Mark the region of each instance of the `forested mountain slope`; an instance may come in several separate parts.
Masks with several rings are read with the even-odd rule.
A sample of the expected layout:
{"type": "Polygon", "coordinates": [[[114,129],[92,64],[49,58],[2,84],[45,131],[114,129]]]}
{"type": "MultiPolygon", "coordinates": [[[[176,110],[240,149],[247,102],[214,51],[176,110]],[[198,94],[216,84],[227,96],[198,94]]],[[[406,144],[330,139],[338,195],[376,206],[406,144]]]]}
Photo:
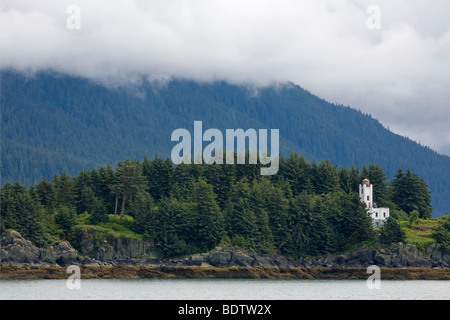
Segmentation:
{"type": "Polygon", "coordinates": [[[226,129],[280,129],[280,152],[286,156],[292,151],[303,154],[307,159],[320,161],[325,159],[342,166],[378,164],[391,176],[400,168],[409,168],[424,178],[432,192],[433,216],[439,216],[450,210],[450,158],[391,132],[370,116],[349,107],[332,104],[292,84],[255,90],[250,87],[231,85],[223,82],[199,83],[183,80],[175,80],[163,85],[152,85],[145,82],[139,87],[111,89],[84,79],[44,72],[29,78],[15,72],[3,70],[1,74],[1,183],[17,181],[26,184],[34,183],[41,179],[63,172],[74,175],[82,169],[93,168],[106,163],[114,164],[118,161],[128,158],[143,159],[145,155],[153,157],[154,153],[164,157],[169,156],[175,143],[170,140],[173,129],[186,128],[193,134],[193,121],[198,120],[203,122],[203,131],[209,128],[226,129]]]}

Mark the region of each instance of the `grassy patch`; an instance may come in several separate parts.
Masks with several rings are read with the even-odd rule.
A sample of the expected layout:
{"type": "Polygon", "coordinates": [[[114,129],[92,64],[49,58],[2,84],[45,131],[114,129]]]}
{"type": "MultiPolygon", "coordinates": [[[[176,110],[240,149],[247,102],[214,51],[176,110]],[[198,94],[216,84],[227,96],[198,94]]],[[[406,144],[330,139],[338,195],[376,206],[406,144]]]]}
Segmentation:
{"type": "Polygon", "coordinates": [[[436,219],[418,219],[415,223],[411,225],[408,221],[401,221],[400,223],[402,228],[405,232],[406,236],[406,243],[414,245],[419,249],[423,250],[429,245],[436,243],[432,236],[434,231],[440,222],[436,219]]]}
{"type": "Polygon", "coordinates": [[[142,240],[142,236],[132,231],[133,224],[134,222],[133,217],[125,215],[121,222],[118,215],[115,220],[114,215],[108,215],[109,219],[108,222],[102,223],[95,225],[90,224],[89,219],[89,213],[84,213],[78,217],[77,221],[78,223],[75,229],[89,232],[91,231],[95,231],[97,237],[105,238],[109,237],[120,238],[132,238],[138,240],[142,240]]]}

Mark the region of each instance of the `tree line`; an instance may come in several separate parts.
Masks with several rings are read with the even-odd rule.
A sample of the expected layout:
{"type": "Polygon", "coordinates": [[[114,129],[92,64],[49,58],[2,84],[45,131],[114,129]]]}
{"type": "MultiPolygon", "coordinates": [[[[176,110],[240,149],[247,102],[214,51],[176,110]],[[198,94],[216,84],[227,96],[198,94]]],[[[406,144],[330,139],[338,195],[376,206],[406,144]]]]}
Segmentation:
{"type": "MultiPolygon", "coordinates": [[[[18,183],[6,183],[1,189],[1,230],[14,229],[37,245],[44,245],[59,239],[69,240],[76,248],[78,243],[72,231],[78,216],[87,212],[89,216],[89,224],[100,225],[108,222],[112,214],[118,222],[128,215],[133,218],[132,230],[146,239],[154,239],[156,247],[163,257],[175,257],[209,250],[219,245],[227,246],[236,245],[265,253],[275,252],[292,257],[310,256],[347,251],[360,243],[375,240],[376,235],[363,203],[359,199],[358,188],[363,178],[368,178],[374,186],[374,200],[378,206],[390,206],[392,219],[405,219],[413,212],[421,218],[431,218],[432,207],[430,193],[424,180],[409,170],[399,169],[391,180],[379,165],[371,164],[360,169],[356,167],[340,168],[327,161],[309,162],[301,155],[292,152],[288,158],[280,157],[280,168],[278,174],[270,177],[260,175],[260,165],[173,165],[171,161],[157,156],[152,160],[146,157],[141,161],[128,159],[117,163],[114,169],[110,164],[94,169],[81,171],[77,176],[71,177],[64,173],[55,176],[49,181],[44,179],[33,185],[26,187],[18,183]]],[[[390,232],[381,232],[394,240],[397,235],[390,232]]]]}

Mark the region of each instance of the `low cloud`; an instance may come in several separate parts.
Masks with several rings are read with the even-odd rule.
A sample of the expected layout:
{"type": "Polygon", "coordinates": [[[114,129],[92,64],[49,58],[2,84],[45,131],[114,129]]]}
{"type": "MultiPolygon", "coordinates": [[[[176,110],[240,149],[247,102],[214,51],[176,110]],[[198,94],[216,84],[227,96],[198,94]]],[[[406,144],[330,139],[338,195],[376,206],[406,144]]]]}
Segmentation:
{"type": "Polygon", "coordinates": [[[450,23],[447,14],[450,10],[450,2],[443,0],[430,1],[420,0],[341,0],[302,1],[296,0],[155,0],[151,1],[129,0],[69,1],[3,0],[0,8],[1,66],[28,72],[47,69],[90,78],[111,85],[135,83],[143,76],[155,81],[163,81],[174,77],[202,81],[225,80],[237,84],[268,85],[279,82],[291,81],[330,101],[345,104],[371,114],[392,130],[450,155],[450,76],[450,23]],[[71,15],[66,10],[71,4],[80,8],[80,29],[71,30],[66,24],[71,15]],[[366,12],[370,4],[380,9],[380,29],[370,30],[366,24],[372,13],[366,12]]]}

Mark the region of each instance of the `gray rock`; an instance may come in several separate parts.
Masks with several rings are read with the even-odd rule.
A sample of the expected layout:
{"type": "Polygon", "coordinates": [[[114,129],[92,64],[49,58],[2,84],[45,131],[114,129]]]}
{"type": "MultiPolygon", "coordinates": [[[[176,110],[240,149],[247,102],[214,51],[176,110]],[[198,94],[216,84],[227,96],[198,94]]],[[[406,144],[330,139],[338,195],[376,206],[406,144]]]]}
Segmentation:
{"type": "Polygon", "coordinates": [[[377,265],[381,267],[405,267],[446,268],[450,267],[450,254],[437,244],[430,245],[425,252],[419,251],[416,246],[399,243],[388,246],[376,245],[372,247],[362,247],[355,251],[338,255],[326,255],[319,257],[305,257],[294,260],[276,253],[264,254],[257,253],[252,250],[245,250],[238,247],[217,247],[209,253],[195,254],[186,259],[160,261],[156,253],[153,241],[142,241],[130,238],[102,238],[93,230],[89,231],[83,231],[78,234],[81,256],[69,243],[64,241],[45,248],[38,248],[15,231],[6,231],[1,235],[0,244],[0,264],[5,265],[40,265],[44,264],[59,265],[81,264],[86,265],[135,265],[139,266],[152,265],[183,266],[201,266],[230,267],[234,266],[281,267],[365,267],[371,265],[377,265]]]}
{"type": "Polygon", "coordinates": [[[221,247],[217,247],[214,251],[209,254],[206,262],[213,266],[218,267],[224,267],[229,266],[229,265],[231,261],[231,252],[221,247]]]}
{"type": "Polygon", "coordinates": [[[85,239],[80,242],[80,250],[82,255],[92,255],[95,251],[94,243],[92,240],[88,239],[85,239]]]}
{"type": "Polygon", "coordinates": [[[270,257],[270,256],[255,255],[254,258],[253,266],[258,267],[276,267],[276,265],[275,265],[270,257]]]}
{"type": "Polygon", "coordinates": [[[391,267],[431,267],[431,262],[430,258],[426,256],[418,250],[416,246],[410,245],[405,245],[402,243],[397,243],[399,244],[394,244],[385,251],[391,252],[391,267]]]}
{"type": "Polygon", "coordinates": [[[102,262],[107,262],[113,260],[114,254],[114,248],[109,244],[105,242],[99,247],[96,253],[96,259],[102,262]]]}
{"type": "Polygon", "coordinates": [[[434,243],[427,247],[426,251],[429,256],[435,267],[446,267],[446,268],[450,267],[450,252],[448,252],[443,248],[442,248],[440,244],[434,243]]]}
{"type": "Polygon", "coordinates": [[[16,231],[5,231],[2,235],[0,243],[0,260],[1,264],[21,264],[26,263],[31,264],[39,262],[40,250],[31,243],[31,241],[25,239],[16,231]]]}
{"type": "Polygon", "coordinates": [[[139,240],[132,238],[124,238],[106,237],[94,230],[81,230],[77,232],[77,238],[80,245],[80,250],[83,255],[106,262],[114,260],[129,260],[132,265],[132,260],[153,259],[157,259],[158,257],[153,240],[139,240]]]}
{"type": "Polygon", "coordinates": [[[69,242],[65,241],[57,243],[54,247],[54,254],[55,260],[58,265],[66,266],[79,263],[81,259],[77,251],[71,246],[69,242]]]}
{"type": "Polygon", "coordinates": [[[233,253],[231,256],[231,260],[230,264],[233,265],[246,267],[251,266],[254,264],[255,259],[249,255],[239,250],[234,252],[233,253]]]}
{"type": "Polygon", "coordinates": [[[196,266],[200,266],[205,263],[207,263],[207,258],[208,256],[204,254],[194,254],[187,260],[187,264],[189,265],[196,266]]]}

